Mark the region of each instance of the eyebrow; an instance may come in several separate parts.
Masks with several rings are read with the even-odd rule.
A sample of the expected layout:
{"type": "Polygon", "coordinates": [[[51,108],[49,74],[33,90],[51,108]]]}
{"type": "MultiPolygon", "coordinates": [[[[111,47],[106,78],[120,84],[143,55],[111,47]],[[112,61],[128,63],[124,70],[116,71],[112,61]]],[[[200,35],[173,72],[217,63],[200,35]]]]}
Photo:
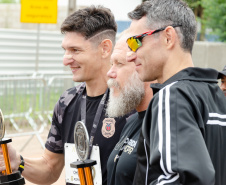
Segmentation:
{"type": "Polygon", "coordinates": [[[67,49],[65,48],[70,49],[75,49],[82,50],[82,48],[78,46],[71,46],[64,48],[62,45],[61,47],[65,50],[67,49]]]}

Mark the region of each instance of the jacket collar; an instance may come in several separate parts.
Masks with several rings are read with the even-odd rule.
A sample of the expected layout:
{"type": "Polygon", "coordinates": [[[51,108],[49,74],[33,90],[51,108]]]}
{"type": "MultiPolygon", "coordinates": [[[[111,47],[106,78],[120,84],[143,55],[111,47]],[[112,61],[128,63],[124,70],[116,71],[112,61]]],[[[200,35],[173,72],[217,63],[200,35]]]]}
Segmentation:
{"type": "Polygon", "coordinates": [[[205,68],[192,67],[188,67],[190,68],[186,68],[177,73],[173,76],[167,80],[162,84],[159,83],[151,84],[151,87],[153,90],[154,95],[156,93],[167,85],[172,83],[176,81],[180,81],[184,80],[195,81],[205,82],[214,83],[218,83],[217,79],[218,77],[218,71],[215,70],[210,68],[205,68]]]}

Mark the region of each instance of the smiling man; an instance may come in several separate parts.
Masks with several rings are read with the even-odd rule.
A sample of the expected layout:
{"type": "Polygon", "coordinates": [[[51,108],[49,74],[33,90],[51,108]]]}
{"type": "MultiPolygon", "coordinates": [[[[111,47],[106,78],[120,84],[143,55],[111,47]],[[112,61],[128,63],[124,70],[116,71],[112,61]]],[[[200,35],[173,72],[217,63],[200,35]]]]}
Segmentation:
{"type": "Polygon", "coordinates": [[[200,185],[219,185],[226,184],[226,178],[225,174],[226,164],[226,100],[217,83],[218,71],[211,69],[194,68],[191,54],[196,34],[196,20],[193,11],[181,0],[149,0],[141,4],[134,10],[127,15],[133,20],[129,28],[129,32],[132,37],[127,38],[127,44],[131,51],[128,56],[127,61],[135,63],[137,71],[141,80],[144,81],[158,80],[159,84],[153,84],[152,87],[154,95],[146,112],[143,123],[142,130],[143,140],[139,140],[139,144],[137,150],[138,158],[137,162],[138,170],[135,175],[134,184],[138,185],[145,184],[154,185],[158,184],[177,185],[181,184],[200,185]],[[143,183],[145,177],[149,178],[143,183]]]}
{"type": "MultiPolygon", "coordinates": [[[[101,161],[95,166],[101,166],[98,170],[102,176],[98,182],[101,185],[107,185],[107,173],[106,168],[107,160],[113,148],[118,141],[121,131],[124,126],[126,121],[126,117],[114,118],[110,118],[106,117],[105,110],[109,95],[107,84],[107,73],[110,68],[110,58],[114,44],[117,27],[114,17],[110,10],[101,6],[92,6],[77,11],[66,18],[61,27],[61,31],[65,36],[62,42],[62,46],[65,51],[65,54],[63,63],[70,68],[73,74],[73,80],[77,82],[82,82],[79,86],[73,87],[62,94],[54,109],[51,128],[47,139],[43,156],[35,159],[24,157],[25,164],[23,173],[22,174],[26,179],[35,184],[51,184],[57,180],[60,175],[65,163],[65,171],[70,171],[70,163],[67,162],[68,158],[63,158],[73,153],[68,148],[74,147],[74,129],[76,121],[82,121],[85,123],[90,139],[89,145],[96,149],[95,157],[96,161],[101,161]]],[[[13,170],[17,170],[21,161],[20,156],[9,146],[11,164],[13,170]]],[[[79,184],[70,176],[69,180],[66,179],[67,184],[79,184]]],[[[0,170],[3,171],[5,169],[4,162],[0,159],[0,170]]],[[[72,156],[73,162],[77,160],[72,156]]]]}

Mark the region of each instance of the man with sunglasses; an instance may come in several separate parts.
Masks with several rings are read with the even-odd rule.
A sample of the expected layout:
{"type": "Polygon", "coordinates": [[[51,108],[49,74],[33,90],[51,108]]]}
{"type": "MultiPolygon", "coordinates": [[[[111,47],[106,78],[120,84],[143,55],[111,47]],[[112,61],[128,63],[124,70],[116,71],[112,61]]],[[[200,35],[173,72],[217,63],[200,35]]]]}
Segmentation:
{"type": "MultiPolygon", "coordinates": [[[[24,171],[21,170],[23,176],[29,181],[35,184],[51,184],[58,179],[65,164],[66,178],[66,184],[80,184],[77,176],[75,170],[70,168],[70,162],[74,162],[77,160],[73,154],[74,149],[74,128],[77,121],[81,121],[85,123],[90,139],[89,144],[91,150],[96,152],[94,158],[98,164],[93,168],[96,168],[96,176],[100,176],[98,181],[98,185],[107,185],[107,172],[106,168],[107,160],[111,152],[118,140],[122,129],[126,122],[126,117],[114,118],[108,118],[105,113],[105,109],[108,101],[109,94],[107,86],[107,73],[110,68],[110,58],[114,44],[117,27],[114,17],[110,10],[101,6],[92,6],[78,10],[66,18],[61,27],[61,32],[65,35],[61,46],[65,50],[65,54],[63,63],[70,68],[73,74],[73,80],[76,82],[83,82],[77,86],[67,90],[61,96],[54,109],[51,128],[45,146],[45,150],[43,156],[35,159],[24,157],[24,171]]],[[[21,161],[20,156],[9,146],[11,166],[13,170],[17,170],[21,161]]],[[[0,159],[0,170],[3,171],[5,169],[4,162],[0,159]]]]}
{"type": "Polygon", "coordinates": [[[157,185],[169,184],[214,185],[221,185],[226,184],[226,178],[225,174],[226,164],[226,100],[217,83],[218,72],[213,69],[207,69],[197,68],[193,66],[191,54],[196,34],[196,20],[194,14],[187,4],[181,0],[150,0],[144,2],[127,15],[133,20],[128,30],[131,36],[127,40],[127,44],[131,51],[127,52],[127,58],[128,62],[134,62],[140,79],[146,81],[158,80],[158,84],[151,85],[154,95],[150,103],[143,121],[142,132],[137,151],[138,158],[134,184],[139,185],[144,184],[157,185]]]}

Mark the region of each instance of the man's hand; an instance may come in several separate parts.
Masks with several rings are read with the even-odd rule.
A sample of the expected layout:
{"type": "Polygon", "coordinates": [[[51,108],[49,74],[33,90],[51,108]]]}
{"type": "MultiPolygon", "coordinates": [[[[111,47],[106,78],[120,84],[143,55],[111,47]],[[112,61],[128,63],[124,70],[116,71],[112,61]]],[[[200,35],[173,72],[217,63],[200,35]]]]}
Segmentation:
{"type": "MultiPolygon", "coordinates": [[[[12,171],[14,171],[18,170],[18,168],[20,164],[20,156],[16,151],[11,144],[7,144],[8,151],[9,157],[10,162],[12,171]]],[[[4,171],[6,169],[4,159],[2,148],[1,146],[0,149],[0,171],[4,171]]]]}

